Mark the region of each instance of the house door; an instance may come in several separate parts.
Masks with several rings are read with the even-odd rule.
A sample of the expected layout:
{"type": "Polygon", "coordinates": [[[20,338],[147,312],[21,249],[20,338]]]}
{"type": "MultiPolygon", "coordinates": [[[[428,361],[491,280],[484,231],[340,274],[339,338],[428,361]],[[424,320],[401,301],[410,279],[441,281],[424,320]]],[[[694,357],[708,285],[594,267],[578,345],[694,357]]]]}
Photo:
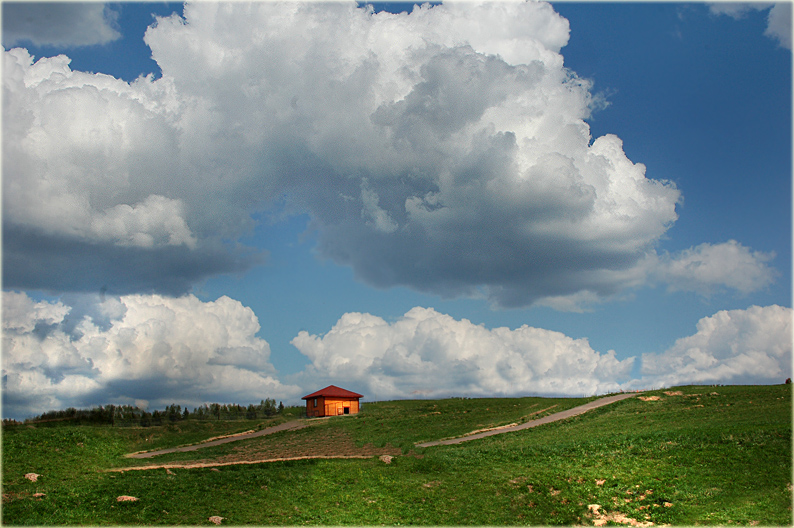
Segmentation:
{"type": "Polygon", "coordinates": [[[344,414],[346,415],[350,414],[350,407],[344,407],[344,414]]]}

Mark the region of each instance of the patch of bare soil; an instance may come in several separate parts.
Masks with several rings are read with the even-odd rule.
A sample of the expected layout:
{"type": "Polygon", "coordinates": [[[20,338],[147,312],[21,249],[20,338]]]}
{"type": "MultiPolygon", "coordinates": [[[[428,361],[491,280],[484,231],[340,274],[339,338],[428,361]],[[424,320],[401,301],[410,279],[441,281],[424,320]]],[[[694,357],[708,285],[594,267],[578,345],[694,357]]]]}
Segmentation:
{"type": "Polygon", "coordinates": [[[347,433],[341,430],[330,429],[323,431],[322,437],[289,436],[281,438],[278,443],[265,441],[236,447],[233,453],[218,460],[222,462],[240,460],[295,457],[361,456],[370,457],[384,455],[396,456],[402,454],[401,449],[388,446],[387,447],[377,448],[370,444],[361,447],[357,447],[352,437],[347,433]]]}
{"type": "Polygon", "coordinates": [[[383,455],[396,456],[403,454],[401,449],[389,446],[379,448],[369,444],[357,448],[354,440],[345,431],[329,429],[323,432],[322,436],[291,435],[280,438],[277,442],[262,436],[257,442],[249,442],[236,447],[231,453],[211,459],[120,468],[113,471],[164,468],[168,469],[183,468],[216,467],[240,464],[250,464],[273,461],[296,460],[316,458],[369,458],[383,455]]]}
{"type": "Polygon", "coordinates": [[[640,396],[637,398],[643,401],[658,401],[662,399],[658,396],[640,396]]]}
{"type": "Polygon", "coordinates": [[[2,503],[5,504],[17,500],[25,498],[28,496],[28,492],[3,492],[2,495],[2,503]]]}
{"type": "Polygon", "coordinates": [[[137,497],[125,495],[122,495],[117,497],[117,502],[135,502],[139,500],[137,497]]]}
{"type": "Polygon", "coordinates": [[[650,521],[638,521],[619,512],[607,512],[601,510],[601,505],[595,504],[588,505],[589,514],[594,526],[605,526],[610,522],[639,527],[647,527],[652,526],[655,524],[650,521]]]}

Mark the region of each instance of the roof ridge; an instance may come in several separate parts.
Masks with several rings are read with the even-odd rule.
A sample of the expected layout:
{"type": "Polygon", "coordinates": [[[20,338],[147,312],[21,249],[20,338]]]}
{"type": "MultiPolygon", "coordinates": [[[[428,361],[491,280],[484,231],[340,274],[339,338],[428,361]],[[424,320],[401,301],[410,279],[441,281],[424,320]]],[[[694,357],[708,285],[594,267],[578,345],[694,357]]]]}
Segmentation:
{"type": "Polygon", "coordinates": [[[340,397],[363,398],[363,395],[353,392],[335,385],[329,385],[329,386],[300,398],[305,400],[311,398],[323,396],[330,397],[340,397]]]}

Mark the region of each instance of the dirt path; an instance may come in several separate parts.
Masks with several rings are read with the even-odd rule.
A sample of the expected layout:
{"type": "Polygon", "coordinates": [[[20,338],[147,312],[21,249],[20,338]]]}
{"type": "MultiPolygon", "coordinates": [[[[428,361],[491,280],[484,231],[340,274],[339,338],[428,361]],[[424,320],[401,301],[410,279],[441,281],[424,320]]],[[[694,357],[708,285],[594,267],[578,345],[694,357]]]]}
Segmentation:
{"type": "Polygon", "coordinates": [[[419,443],[415,444],[418,447],[428,447],[442,445],[450,445],[478,439],[493,435],[522,430],[564,419],[581,414],[590,410],[625,399],[637,396],[637,393],[624,393],[598,399],[583,405],[542,417],[519,425],[502,428],[450,439],[419,443]]]}
{"type": "Polygon", "coordinates": [[[294,420],[271,427],[255,432],[234,435],[198,444],[166,449],[128,454],[126,458],[144,459],[168,453],[194,451],[199,449],[251,438],[259,437],[282,431],[303,428],[310,425],[303,420],[294,420]]]}
{"type": "MultiPolygon", "coordinates": [[[[340,448],[334,450],[335,454],[327,453],[291,453],[297,448],[293,446],[282,454],[286,446],[281,446],[278,453],[252,453],[246,456],[247,460],[240,460],[235,456],[235,460],[201,461],[185,464],[176,463],[162,466],[147,466],[138,468],[128,467],[120,470],[151,469],[155,467],[206,467],[246,463],[257,463],[276,460],[295,460],[307,458],[366,458],[383,454],[392,454],[388,449],[375,449],[365,454],[360,447],[340,455],[340,448]]],[[[593,409],[635,396],[637,393],[625,393],[598,399],[583,405],[549,415],[518,425],[504,426],[490,430],[472,433],[456,438],[426,442],[416,444],[417,447],[426,447],[456,444],[498,434],[526,429],[578,415],[593,409]]],[[[294,420],[255,432],[233,435],[197,444],[145,452],[127,454],[126,458],[145,459],[168,453],[194,451],[204,448],[252,438],[260,437],[282,431],[301,429],[311,424],[305,420],[294,420]]],[[[349,439],[338,439],[338,445],[350,443],[349,439]]]]}
{"type": "Polygon", "coordinates": [[[129,471],[138,471],[160,469],[185,469],[208,468],[214,468],[237,465],[250,465],[273,462],[305,460],[312,459],[370,459],[375,455],[308,455],[303,456],[272,458],[267,458],[248,460],[238,460],[226,462],[199,462],[171,463],[155,465],[135,466],[108,469],[107,472],[114,472],[123,473],[129,471]]]}

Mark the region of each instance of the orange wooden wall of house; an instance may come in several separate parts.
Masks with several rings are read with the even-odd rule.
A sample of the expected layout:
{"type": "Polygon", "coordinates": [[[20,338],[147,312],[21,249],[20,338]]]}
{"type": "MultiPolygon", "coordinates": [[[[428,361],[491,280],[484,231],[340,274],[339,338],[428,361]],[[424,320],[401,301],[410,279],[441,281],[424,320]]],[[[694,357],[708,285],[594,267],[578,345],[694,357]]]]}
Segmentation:
{"type": "Polygon", "coordinates": [[[345,406],[349,408],[348,414],[357,414],[359,411],[359,404],[358,400],[353,399],[325,398],[325,416],[343,415],[345,406]]]}
{"type": "Polygon", "coordinates": [[[321,416],[330,416],[343,415],[345,406],[349,408],[349,414],[357,414],[359,411],[359,401],[355,399],[328,398],[322,397],[310,398],[306,400],[306,412],[308,417],[321,416]],[[314,404],[316,399],[317,405],[314,404]]]}

